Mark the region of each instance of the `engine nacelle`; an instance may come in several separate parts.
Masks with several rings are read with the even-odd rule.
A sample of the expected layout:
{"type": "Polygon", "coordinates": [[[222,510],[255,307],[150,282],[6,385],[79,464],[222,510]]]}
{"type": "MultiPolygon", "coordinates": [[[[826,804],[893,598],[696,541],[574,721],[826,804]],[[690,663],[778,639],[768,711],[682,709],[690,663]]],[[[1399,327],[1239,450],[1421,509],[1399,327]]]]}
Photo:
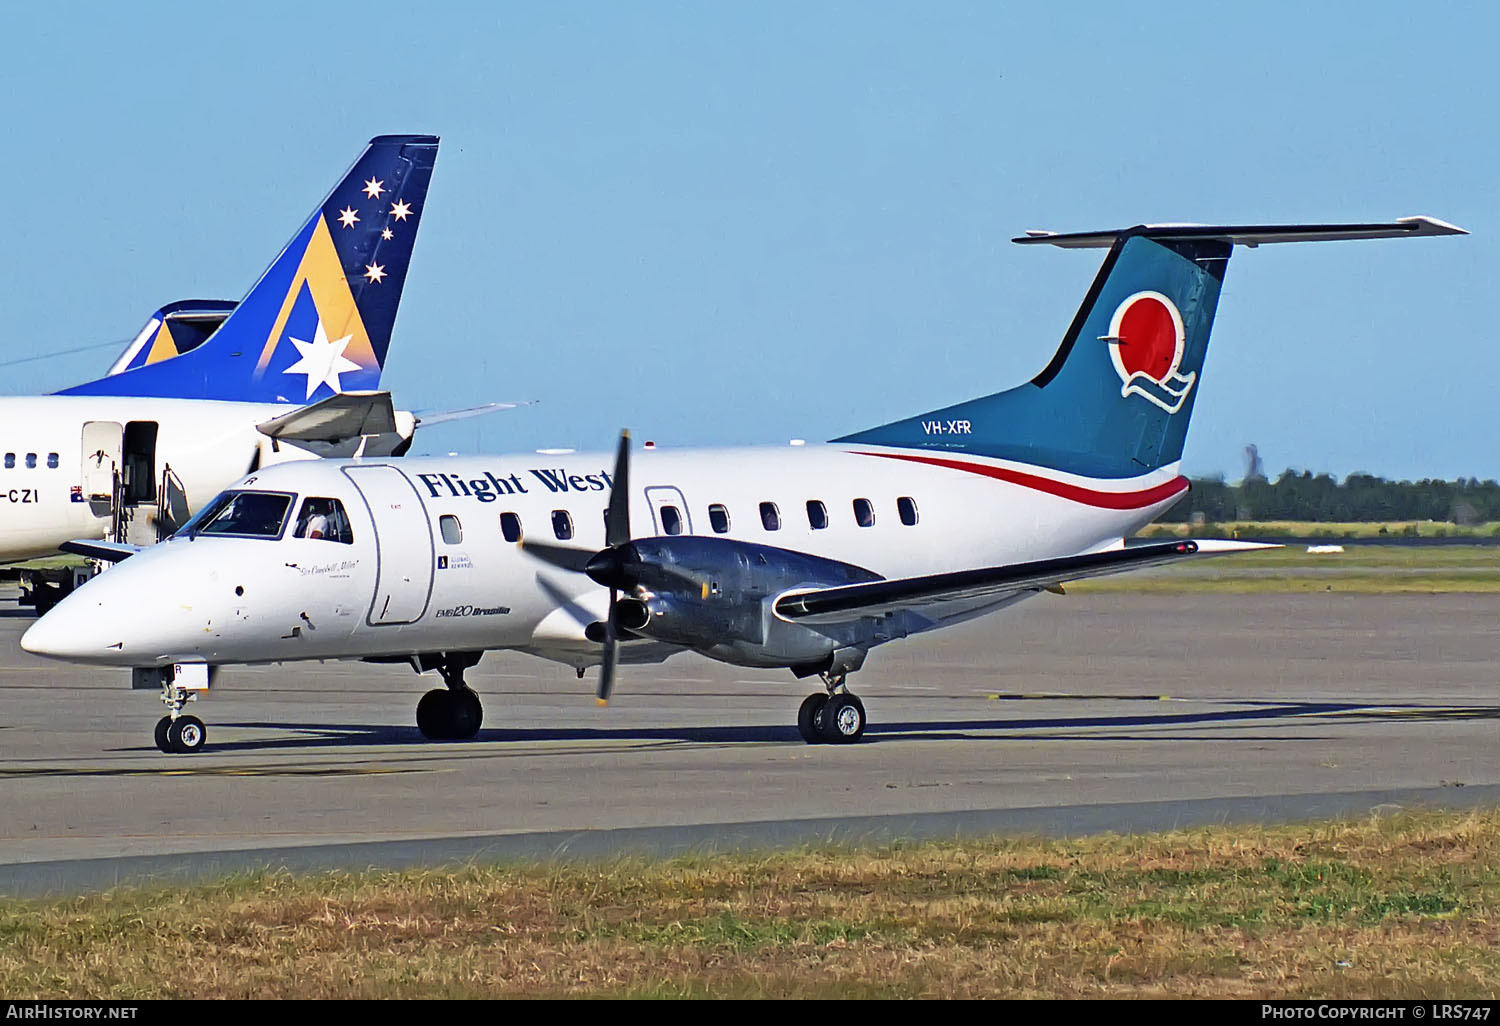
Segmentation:
{"type": "Polygon", "coordinates": [[[796,588],[825,587],[879,580],[879,575],[860,567],[799,552],[721,538],[682,536],[637,540],[619,548],[611,565],[611,583],[628,591],[614,606],[618,627],[633,634],[694,649],[740,665],[769,666],[813,665],[848,645],[850,640],[824,630],[791,623],[773,615],[771,602],[782,593],[796,588]]]}

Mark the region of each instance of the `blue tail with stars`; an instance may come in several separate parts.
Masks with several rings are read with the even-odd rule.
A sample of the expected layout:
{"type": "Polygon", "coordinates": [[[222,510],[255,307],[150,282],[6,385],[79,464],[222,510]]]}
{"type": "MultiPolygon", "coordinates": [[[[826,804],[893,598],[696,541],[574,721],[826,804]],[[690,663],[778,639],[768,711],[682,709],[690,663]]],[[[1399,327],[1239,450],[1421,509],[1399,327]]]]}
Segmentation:
{"type": "Polygon", "coordinates": [[[340,392],[377,389],[439,146],[436,136],[405,135],[376,137],[250,290],[207,340],[189,351],[135,367],[58,393],[68,395],[107,395],[307,404],[340,392]]]}

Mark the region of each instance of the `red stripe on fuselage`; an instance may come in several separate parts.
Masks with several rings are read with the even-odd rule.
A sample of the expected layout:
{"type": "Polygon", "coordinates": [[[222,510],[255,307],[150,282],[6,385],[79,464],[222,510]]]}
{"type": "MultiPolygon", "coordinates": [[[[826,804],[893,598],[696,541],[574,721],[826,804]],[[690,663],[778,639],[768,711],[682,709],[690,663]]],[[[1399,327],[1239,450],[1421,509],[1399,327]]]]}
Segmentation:
{"type": "Polygon", "coordinates": [[[1142,509],[1159,503],[1188,490],[1188,480],[1180,476],[1153,488],[1127,492],[1114,492],[1091,489],[1006,468],[935,457],[879,452],[861,452],[857,454],[908,461],[963,471],[1004,481],[1051,494],[1073,501],[1100,508],[1122,510],[1142,509]]]}

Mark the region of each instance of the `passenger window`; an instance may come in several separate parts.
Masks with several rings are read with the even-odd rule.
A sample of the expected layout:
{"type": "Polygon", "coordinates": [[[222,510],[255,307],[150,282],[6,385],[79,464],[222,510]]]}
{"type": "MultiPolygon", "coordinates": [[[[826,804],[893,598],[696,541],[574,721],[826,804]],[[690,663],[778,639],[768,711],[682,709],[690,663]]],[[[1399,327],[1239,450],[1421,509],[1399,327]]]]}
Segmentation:
{"type": "Polygon", "coordinates": [[[12,452],[6,452],[4,458],[4,465],[5,469],[13,469],[16,464],[15,454],[12,452]]]}
{"type": "Polygon", "coordinates": [[[915,526],[920,519],[915,501],[912,497],[899,497],[897,501],[898,511],[901,522],[907,526],[915,526]]]}
{"type": "Polygon", "coordinates": [[[439,519],[440,530],[443,541],[447,544],[452,545],[461,543],[463,537],[461,524],[459,518],[453,515],[441,515],[439,519]]]}
{"type": "Polygon", "coordinates": [[[295,538],[319,539],[348,544],[353,544],[352,530],[341,501],[335,498],[310,497],[303,501],[294,532],[295,538]]]}
{"type": "Polygon", "coordinates": [[[568,540],[572,538],[574,532],[573,523],[570,513],[565,510],[554,510],[551,515],[555,537],[559,540],[568,540]]]}
{"type": "Polygon", "coordinates": [[[37,465],[37,457],[35,453],[27,453],[25,459],[26,469],[35,469],[37,465]]]}
{"type": "Polygon", "coordinates": [[[50,469],[57,469],[59,466],[59,454],[55,452],[47,454],[47,467],[50,469]]]}
{"type": "Polygon", "coordinates": [[[661,520],[664,533],[673,536],[683,534],[683,523],[680,511],[674,505],[663,505],[660,509],[661,520]]]}
{"type": "Polygon", "coordinates": [[[856,523],[861,527],[870,527],[874,525],[875,517],[873,506],[869,499],[858,498],[853,501],[853,507],[856,523]]]}
{"type": "Polygon", "coordinates": [[[780,529],[781,525],[779,510],[776,504],[772,502],[763,502],[758,505],[763,526],[766,531],[776,531],[780,529]]]}
{"type": "Polygon", "coordinates": [[[710,524],[714,532],[720,534],[728,533],[730,526],[730,518],[726,507],[721,504],[712,504],[708,509],[710,524]]]}
{"type": "Polygon", "coordinates": [[[501,531],[505,540],[512,543],[520,541],[522,534],[521,522],[517,514],[513,512],[506,512],[501,514],[500,519],[501,531]]]}
{"type": "Polygon", "coordinates": [[[810,527],[815,530],[821,530],[828,527],[828,516],[825,504],[819,500],[809,500],[806,504],[808,519],[810,527]]]}

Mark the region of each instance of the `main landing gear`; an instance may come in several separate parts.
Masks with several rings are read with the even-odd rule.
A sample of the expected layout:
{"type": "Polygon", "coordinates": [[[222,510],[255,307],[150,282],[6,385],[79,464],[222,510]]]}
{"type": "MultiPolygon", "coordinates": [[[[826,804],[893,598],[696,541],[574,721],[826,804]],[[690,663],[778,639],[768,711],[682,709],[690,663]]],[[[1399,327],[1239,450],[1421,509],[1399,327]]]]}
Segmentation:
{"type": "Polygon", "coordinates": [[[420,669],[436,668],[442,677],[447,689],[434,689],[425,694],[417,705],[416,714],[417,725],[424,737],[430,740],[468,740],[478,735],[482,720],[482,706],[476,693],[464,683],[464,671],[479,662],[482,652],[456,652],[418,656],[420,669]]]}
{"type": "Polygon", "coordinates": [[[803,702],[798,713],[798,730],[804,741],[810,744],[828,743],[841,744],[855,743],[863,736],[867,720],[862,701],[845,687],[846,674],[825,672],[820,674],[827,690],[827,694],[817,693],[809,695],[803,702]]]}

